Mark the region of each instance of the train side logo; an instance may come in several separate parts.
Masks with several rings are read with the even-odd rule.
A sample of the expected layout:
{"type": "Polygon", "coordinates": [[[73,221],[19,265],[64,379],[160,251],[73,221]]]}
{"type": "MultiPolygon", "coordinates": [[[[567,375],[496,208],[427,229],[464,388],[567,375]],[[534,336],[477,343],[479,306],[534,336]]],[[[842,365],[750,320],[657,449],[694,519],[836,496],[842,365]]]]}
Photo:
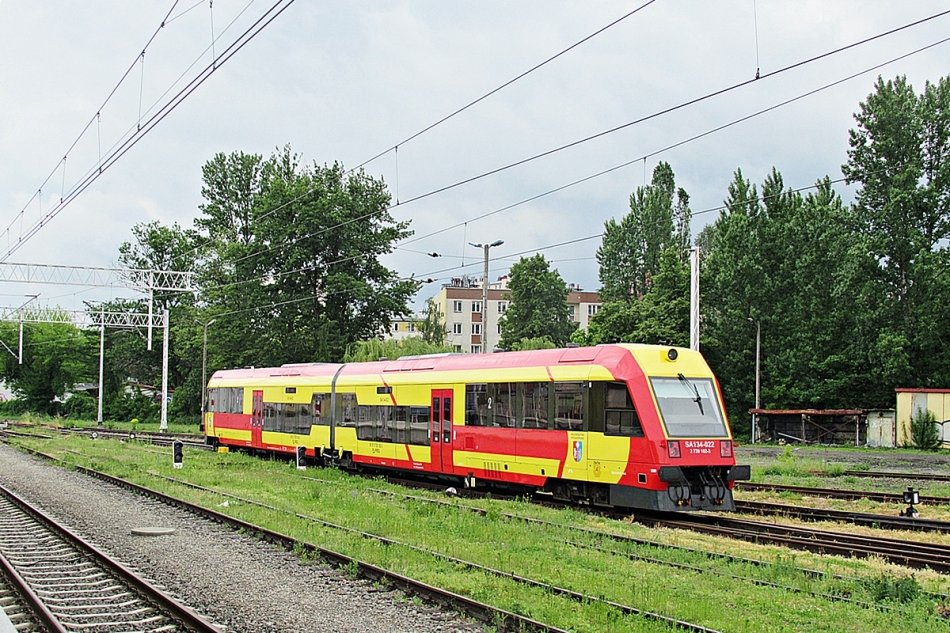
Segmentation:
{"type": "Polygon", "coordinates": [[[582,460],[583,450],[583,441],[573,441],[573,458],[575,462],[579,462],[582,460]]]}

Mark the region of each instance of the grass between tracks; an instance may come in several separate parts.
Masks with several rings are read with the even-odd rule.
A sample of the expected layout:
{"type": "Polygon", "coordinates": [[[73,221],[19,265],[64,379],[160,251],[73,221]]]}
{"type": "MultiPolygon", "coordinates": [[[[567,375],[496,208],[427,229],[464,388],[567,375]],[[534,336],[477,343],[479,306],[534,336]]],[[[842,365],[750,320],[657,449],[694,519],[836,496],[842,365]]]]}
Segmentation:
{"type": "MultiPolygon", "coordinates": [[[[947,631],[947,622],[939,620],[934,602],[914,593],[918,588],[946,592],[950,587],[945,577],[920,571],[916,574],[882,563],[826,557],[681,532],[650,529],[573,510],[555,510],[523,502],[496,500],[455,500],[448,506],[379,495],[372,488],[404,493],[402,488],[329,469],[311,469],[302,474],[286,462],[262,460],[235,453],[188,452],[183,470],[172,469],[169,449],[111,440],[67,437],[14,441],[117,476],[455,592],[571,631],[669,631],[666,625],[623,614],[598,602],[577,602],[403,547],[391,546],[299,518],[175,484],[149,473],[163,474],[515,574],[719,630],[733,632],[792,631],[947,631]],[[702,554],[617,543],[602,536],[571,531],[571,525],[774,562],[764,567],[726,561],[702,554]],[[893,611],[883,611],[782,589],[752,585],[747,579],[764,580],[812,592],[842,596],[899,607],[893,611]],[[651,557],[742,577],[735,579],[626,558],[626,554],[651,557]],[[855,579],[815,579],[802,572],[801,567],[848,575],[855,579]],[[502,513],[539,518],[559,525],[549,526],[508,519],[502,513]],[[464,510],[465,504],[487,509],[487,517],[464,510]],[[577,546],[592,545],[615,551],[607,554],[577,546]],[[333,484],[317,483],[300,475],[332,480],[333,484]]],[[[441,494],[412,491],[414,495],[446,500],[441,494]]]]}

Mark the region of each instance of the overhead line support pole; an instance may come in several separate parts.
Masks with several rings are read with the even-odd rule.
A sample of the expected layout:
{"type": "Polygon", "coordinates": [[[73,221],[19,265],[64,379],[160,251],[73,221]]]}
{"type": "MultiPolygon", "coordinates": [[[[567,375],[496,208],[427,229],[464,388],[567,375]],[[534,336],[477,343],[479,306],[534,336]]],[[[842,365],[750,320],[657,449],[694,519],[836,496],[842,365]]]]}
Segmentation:
{"type": "Polygon", "coordinates": [[[99,368],[98,378],[99,382],[98,391],[97,416],[97,422],[100,426],[103,422],[103,407],[104,375],[104,345],[105,321],[104,317],[100,317],[101,321],[100,326],[100,333],[99,368]]]}
{"type": "Polygon", "coordinates": [[[160,432],[167,432],[168,380],[169,336],[169,310],[163,309],[163,354],[162,377],[161,412],[160,432]]]}

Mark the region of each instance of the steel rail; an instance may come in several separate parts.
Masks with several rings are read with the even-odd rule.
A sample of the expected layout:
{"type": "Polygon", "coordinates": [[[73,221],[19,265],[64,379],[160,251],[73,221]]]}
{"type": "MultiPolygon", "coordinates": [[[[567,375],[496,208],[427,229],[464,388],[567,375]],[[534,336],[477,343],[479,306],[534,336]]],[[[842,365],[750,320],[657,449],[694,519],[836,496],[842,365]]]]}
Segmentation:
{"type": "Polygon", "coordinates": [[[892,472],[880,471],[847,470],[842,473],[847,476],[863,477],[868,478],[881,478],[908,479],[926,481],[939,481],[950,482],[950,475],[946,475],[926,473],[892,472]]]}
{"type": "Polygon", "coordinates": [[[25,579],[20,575],[4,555],[0,551],[0,572],[10,583],[13,589],[20,597],[32,614],[49,633],[69,633],[62,625],[55,616],[32,589],[25,579]]]}
{"type": "MultiPolygon", "coordinates": [[[[138,593],[166,617],[188,630],[197,633],[220,633],[220,629],[191,609],[183,605],[164,592],[147,581],[118,561],[82,538],[4,486],[0,485],[0,494],[41,526],[53,533],[61,540],[65,541],[83,555],[90,557],[96,564],[115,576],[138,593]]],[[[59,620],[50,612],[54,619],[59,620]]]]}
{"type": "Polygon", "coordinates": [[[878,537],[867,537],[851,534],[810,529],[704,515],[684,515],[672,518],[658,514],[642,515],[637,519],[651,524],[725,536],[753,542],[778,544],[818,553],[863,558],[877,555],[889,562],[918,569],[929,568],[940,573],[950,573],[950,549],[943,545],[878,537]]]}
{"type": "Polygon", "coordinates": [[[232,529],[258,535],[262,540],[279,545],[289,551],[302,550],[308,554],[320,558],[335,568],[355,566],[359,575],[373,581],[387,584],[400,590],[409,596],[417,596],[431,603],[459,610],[483,622],[496,625],[501,621],[501,629],[508,631],[536,631],[540,633],[569,633],[564,630],[466,597],[422,582],[348,556],[289,536],[171,496],[96,470],[67,462],[33,449],[22,447],[30,453],[53,462],[62,463],[82,473],[142,495],[153,498],[174,507],[186,510],[198,516],[224,525],[232,529]]]}
{"type": "MultiPolygon", "coordinates": [[[[767,483],[735,482],[739,490],[789,492],[810,496],[850,500],[866,499],[871,501],[903,503],[903,494],[878,491],[860,491],[836,488],[817,488],[801,486],[783,485],[767,483]]],[[[950,497],[944,497],[920,495],[920,501],[924,503],[945,505],[950,503],[950,497]]]]}
{"type": "Polygon", "coordinates": [[[827,509],[823,509],[763,502],[743,501],[735,501],[737,512],[761,515],[792,517],[807,521],[830,521],[845,522],[879,529],[950,533],[950,522],[939,520],[905,517],[827,509]]]}

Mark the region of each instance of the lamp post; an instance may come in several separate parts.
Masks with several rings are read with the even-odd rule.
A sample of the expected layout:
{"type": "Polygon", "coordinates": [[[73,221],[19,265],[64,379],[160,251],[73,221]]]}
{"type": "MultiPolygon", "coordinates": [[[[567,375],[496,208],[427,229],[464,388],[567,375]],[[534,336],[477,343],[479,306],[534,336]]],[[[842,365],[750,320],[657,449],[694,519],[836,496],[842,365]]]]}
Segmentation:
{"type": "Polygon", "coordinates": [[[484,266],[483,289],[482,314],[482,353],[491,353],[491,349],[488,344],[488,307],[489,249],[503,244],[504,240],[497,240],[492,243],[479,244],[469,243],[470,245],[484,250],[484,266]]]}
{"type": "Polygon", "coordinates": [[[203,330],[203,342],[202,365],[202,388],[201,417],[200,428],[203,431],[205,425],[207,400],[206,391],[207,387],[206,378],[206,363],[207,341],[207,330],[209,326],[215,323],[216,319],[212,319],[206,323],[202,323],[201,321],[195,320],[196,323],[202,326],[203,330]]]}
{"type": "MultiPolygon", "coordinates": [[[[755,365],[755,408],[757,411],[760,407],[760,363],[761,341],[761,321],[748,317],[749,323],[755,323],[756,327],[756,342],[755,365]]],[[[752,443],[756,443],[757,429],[757,413],[753,413],[752,420],[752,443]]]]}

